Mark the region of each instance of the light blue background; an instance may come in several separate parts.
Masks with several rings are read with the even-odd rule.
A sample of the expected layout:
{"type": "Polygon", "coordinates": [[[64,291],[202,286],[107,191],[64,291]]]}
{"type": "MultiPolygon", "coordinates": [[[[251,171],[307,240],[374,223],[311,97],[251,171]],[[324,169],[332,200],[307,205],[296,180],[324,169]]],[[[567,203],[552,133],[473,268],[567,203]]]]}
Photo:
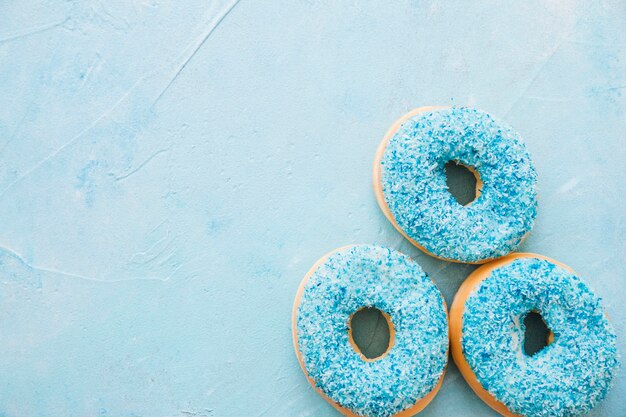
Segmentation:
{"type": "MultiPolygon", "coordinates": [[[[0,416],[333,416],[337,413],[309,387],[294,356],[290,332],[291,304],[301,278],[318,257],[338,246],[363,242],[387,245],[413,256],[434,279],[449,302],[472,266],[447,264],[422,254],[397,234],[378,209],[371,188],[371,164],[375,149],[389,125],[408,110],[421,105],[470,105],[491,112],[518,128],[528,145],[539,173],[540,203],[537,224],[522,249],[555,257],[576,269],[601,295],[626,353],[625,261],[626,59],[626,2],[508,1],[262,1],[218,2],[149,0],[72,2],[51,0],[0,2],[0,416]]],[[[451,364],[442,389],[422,416],[494,416],[471,391],[451,364]]],[[[625,416],[626,379],[623,367],[613,390],[593,414],[597,416],[625,416]]]]}

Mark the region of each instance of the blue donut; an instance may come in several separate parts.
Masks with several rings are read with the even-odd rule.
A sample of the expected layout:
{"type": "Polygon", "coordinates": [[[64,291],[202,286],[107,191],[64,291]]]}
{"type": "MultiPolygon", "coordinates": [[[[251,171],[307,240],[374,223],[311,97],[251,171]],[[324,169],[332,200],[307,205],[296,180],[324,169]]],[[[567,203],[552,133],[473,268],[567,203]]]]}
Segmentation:
{"type": "Polygon", "coordinates": [[[506,416],[577,416],[588,413],[606,394],[619,364],[615,332],[600,303],[600,298],[568,267],[543,256],[531,254],[515,254],[481,267],[469,276],[455,297],[450,313],[450,331],[453,358],[467,381],[477,394],[495,410],[506,416]],[[524,316],[532,311],[540,312],[554,339],[547,346],[530,357],[524,351],[524,316]]]}
{"type": "Polygon", "coordinates": [[[294,304],[293,327],[294,347],[303,370],[309,381],[323,397],[344,414],[351,416],[383,417],[412,415],[422,410],[435,395],[443,379],[448,357],[448,327],[446,306],[441,293],[417,263],[399,252],[377,246],[357,245],[339,249],[319,260],[303,280],[294,304]],[[353,314],[364,307],[374,307],[382,311],[388,319],[393,341],[385,354],[373,360],[367,360],[350,341],[349,324],[353,314]]]}
{"type": "Polygon", "coordinates": [[[536,173],[529,154],[519,135],[510,127],[482,111],[468,108],[430,108],[418,108],[401,119],[390,129],[378,150],[374,165],[374,186],[379,205],[392,224],[415,245],[429,254],[446,260],[469,263],[481,263],[504,256],[514,250],[531,229],[536,215],[536,173]],[[464,207],[456,201],[447,189],[444,165],[452,160],[464,165],[477,175],[477,199],[464,207]]]}

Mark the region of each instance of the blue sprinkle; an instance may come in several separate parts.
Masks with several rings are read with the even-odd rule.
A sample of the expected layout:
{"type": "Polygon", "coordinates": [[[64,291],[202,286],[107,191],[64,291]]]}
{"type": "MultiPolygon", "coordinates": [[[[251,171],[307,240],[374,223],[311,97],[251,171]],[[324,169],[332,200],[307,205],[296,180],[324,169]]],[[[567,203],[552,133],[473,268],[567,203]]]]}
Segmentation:
{"type": "Polygon", "coordinates": [[[532,417],[563,416],[577,416],[589,412],[606,394],[619,366],[619,357],[616,345],[616,334],[600,304],[600,300],[579,277],[548,261],[533,258],[516,260],[494,271],[478,285],[466,301],[463,316],[462,348],[465,358],[478,380],[489,393],[516,414],[532,417]],[[523,353],[525,327],[522,318],[532,310],[538,311],[555,336],[555,341],[530,357],[523,353]]]}
{"type": "Polygon", "coordinates": [[[417,263],[401,253],[379,246],[357,245],[335,252],[308,278],[298,309],[296,327],[299,349],[307,372],[321,391],[333,401],[360,415],[374,417],[388,417],[408,408],[431,391],[438,384],[447,363],[448,339],[448,327],[445,307],[441,293],[417,263]],[[374,307],[389,314],[395,330],[395,343],[387,355],[373,362],[364,362],[349,342],[348,327],[351,315],[363,307],[374,307]]]}
{"type": "Polygon", "coordinates": [[[487,113],[470,108],[452,108],[420,114],[404,122],[388,143],[381,162],[382,188],[386,202],[399,227],[410,237],[435,256],[463,262],[478,262],[503,256],[516,249],[526,233],[531,230],[536,214],[536,173],[529,154],[519,135],[510,127],[496,120],[487,113]],[[475,168],[483,182],[481,195],[469,206],[461,206],[448,191],[444,167],[450,160],[475,168]]]}

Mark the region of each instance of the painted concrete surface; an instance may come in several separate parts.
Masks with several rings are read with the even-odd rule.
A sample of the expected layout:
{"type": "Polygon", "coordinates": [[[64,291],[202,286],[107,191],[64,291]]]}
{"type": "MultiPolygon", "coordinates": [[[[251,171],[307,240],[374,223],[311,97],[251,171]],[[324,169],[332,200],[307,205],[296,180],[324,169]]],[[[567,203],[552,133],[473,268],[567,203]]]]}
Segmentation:
{"type": "MultiPolygon", "coordinates": [[[[385,1],[143,1],[76,2],[54,0],[0,3],[0,416],[332,416],[338,414],[309,388],[293,354],[290,331],[291,306],[299,281],[316,259],[333,248],[352,243],[376,243],[396,248],[414,257],[434,279],[449,302],[472,266],[443,263],[418,252],[395,231],[378,209],[371,188],[371,163],[377,144],[392,121],[413,107],[432,104],[475,106],[499,116],[517,128],[527,142],[539,175],[540,196],[538,222],[521,249],[544,254],[571,265],[601,294],[626,352],[625,306],[626,175],[626,4],[622,1],[605,2],[385,1]]],[[[465,417],[495,415],[471,391],[452,364],[442,390],[421,416],[459,415],[465,417]]],[[[625,416],[626,376],[623,367],[612,391],[595,411],[596,416],[625,416]]]]}

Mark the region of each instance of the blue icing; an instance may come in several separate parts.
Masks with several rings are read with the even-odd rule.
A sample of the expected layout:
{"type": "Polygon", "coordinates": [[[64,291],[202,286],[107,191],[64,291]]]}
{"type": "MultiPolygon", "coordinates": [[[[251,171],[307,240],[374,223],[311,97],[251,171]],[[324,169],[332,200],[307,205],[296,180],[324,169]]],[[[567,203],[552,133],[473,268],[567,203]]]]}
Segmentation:
{"type": "Polygon", "coordinates": [[[420,114],[403,123],[388,143],[381,161],[382,187],[386,202],[399,227],[412,239],[433,255],[463,262],[475,262],[503,256],[516,249],[525,234],[531,230],[536,213],[536,173],[529,154],[519,135],[510,127],[496,120],[487,113],[470,108],[451,108],[420,114]],[[481,195],[469,206],[461,206],[447,190],[444,166],[448,161],[456,161],[475,169],[483,182],[481,195]]]}
{"type": "Polygon", "coordinates": [[[379,246],[359,245],[343,249],[330,255],[308,279],[298,308],[296,329],[299,349],[307,372],[321,391],[333,401],[360,415],[374,417],[388,417],[408,408],[435,388],[447,365],[448,327],[446,311],[441,293],[417,263],[401,253],[379,246]],[[395,342],[387,355],[373,362],[364,362],[349,342],[348,326],[351,315],[365,306],[375,307],[389,315],[395,331],[395,342]]]}
{"type": "Polygon", "coordinates": [[[464,356],[478,380],[487,391],[514,413],[530,417],[541,416],[576,416],[587,413],[605,396],[619,364],[615,333],[600,304],[600,300],[580,278],[564,269],[545,260],[524,258],[516,260],[494,271],[476,287],[466,301],[463,316],[463,329],[462,344],[464,356]],[[523,317],[532,310],[538,310],[555,336],[555,341],[532,356],[523,353],[524,328],[523,317]]]}

